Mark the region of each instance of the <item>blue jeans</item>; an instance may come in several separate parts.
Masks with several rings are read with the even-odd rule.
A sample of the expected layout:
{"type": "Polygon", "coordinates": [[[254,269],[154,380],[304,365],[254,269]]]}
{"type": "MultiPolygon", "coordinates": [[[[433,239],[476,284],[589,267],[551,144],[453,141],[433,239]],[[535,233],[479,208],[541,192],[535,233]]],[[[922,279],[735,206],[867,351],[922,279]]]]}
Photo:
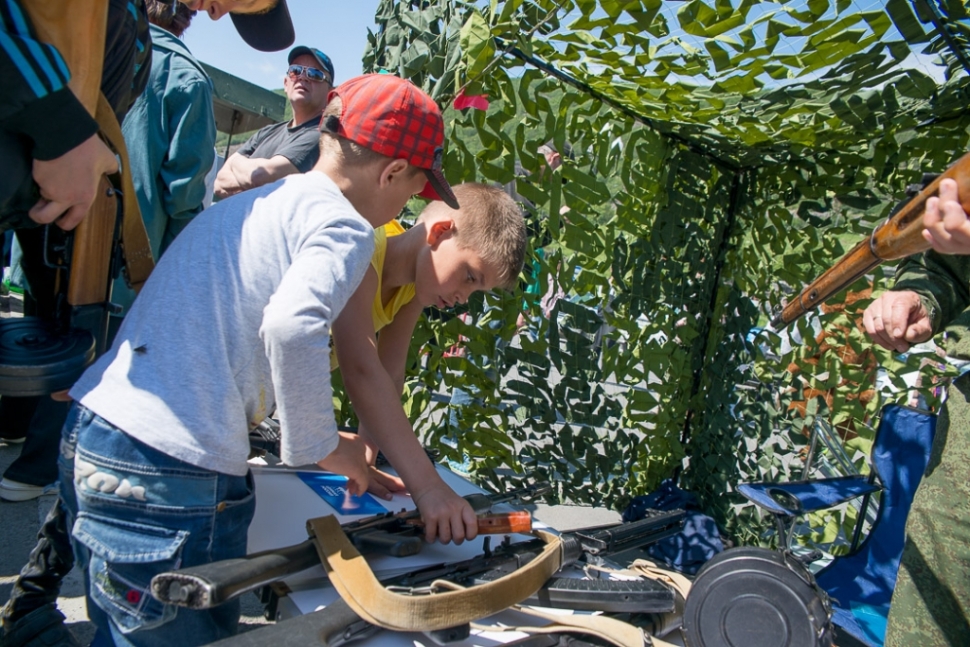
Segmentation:
{"type": "Polygon", "coordinates": [[[60,460],[60,485],[78,565],[85,574],[88,615],[99,631],[94,644],[147,647],[203,645],[236,634],[240,614],[238,600],[210,610],[196,611],[160,603],[151,596],[149,585],[153,576],[162,572],[246,555],[247,529],[254,515],[255,501],[252,477],[223,475],[180,461],[139,442],[83,406],[73,404],[63,430],[60,460]]]}

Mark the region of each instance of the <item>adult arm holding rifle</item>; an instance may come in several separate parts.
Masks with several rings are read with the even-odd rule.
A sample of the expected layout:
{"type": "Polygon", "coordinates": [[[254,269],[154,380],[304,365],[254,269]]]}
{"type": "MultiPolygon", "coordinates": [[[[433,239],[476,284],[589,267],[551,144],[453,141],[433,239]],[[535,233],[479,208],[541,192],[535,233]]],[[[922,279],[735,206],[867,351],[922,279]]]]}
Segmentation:
{"type": "MultiPolygon", "coordinates": [[[[895,285],[870,304],[863,316],[864,328],[874,342],[899,353],[945,329],[947,356],[970,361],[970,221],[970,155],[965,155],[893,217],[812,284],[773,321],[773,325],[787,325],[885,260],[903,259],[897,268],[895,285]]],[[[889,647],[947,644],[970,644],[970,512],[966,509],[970,494],[970,379],[965,374],[948,385],[947,396],[939,416],[930,466],[918,487],[907,522],[905,544],[890,609],[885,644],[889,647]]]]}
{"type": "Polygon", "coordinates": [[[787,304],[781,313],[771,321],[771,326],[776,328],[788,325],[870,271],[884,261],[899,260],[930,249],[930,240],[924,236],[923,216],[931,199],[937,195],[942,183],[948,180],[956,186],[964,202],[960,207],[963,211],[970,210],[970,154],[965,154],[909,201],[903,204],[889,220],[875,230],[869,238],[861,242],[787,304]]]}
{"type": "Polygon", "coordinates": [[[884,293],[865,310],[863,322],[867,332],[875,342],[889,350],[904,352],[913,344],[928,340],[942,325],[955,319],[970,303],[970,289],[965,278],[970,270],[970,258],[961,255],[970,254],[970,221],[959,200],[957,182],[945,178],[940,184],[938,197],[932,197],[927,200],[921,236],[936,253],[930,252],[907,259],[898,267],[894,289],[884,293]]]}
{"type": "MultiPolygon", "coordinates": [[[[965,375],[951,382],[939,418],[932,453],[931,466],[918,487],[906,526],[907,535],[888,619],[886,645],[967,644],[970,639],[970,525],[965,505],[970,495],[970,464],[967,459],[970,448],[970,385],[965,375]]],[[[900,353],[946,328],[948,356],[970,360],[970,339],[966,309],[970,304],[970,219],[960,199],[967,199],[967,190],[951,180],[941,181],[938,197],[928,198],[921,235],[932,250],[904,260],[898,268],[894,287],[880,296],[863,313],[866,332],[879,345],[900,353]]]]}

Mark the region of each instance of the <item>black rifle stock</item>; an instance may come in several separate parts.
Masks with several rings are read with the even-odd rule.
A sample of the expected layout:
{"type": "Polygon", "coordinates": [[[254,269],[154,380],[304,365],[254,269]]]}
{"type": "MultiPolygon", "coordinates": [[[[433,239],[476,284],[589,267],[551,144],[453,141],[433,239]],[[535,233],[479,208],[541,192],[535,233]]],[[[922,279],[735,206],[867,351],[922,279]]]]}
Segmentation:
{"type": "Polygon", "coordinates": [[[944,179],[954,179],[958,185],[958,194],[964,210],[970,213],[970,153],[964,155],[872,233],[869,238],[863,240],[789,302],[780,314],[771,321],[770,325],[776,329],[792,323],[808,311],[816,307],[870,271],[884,261],[897,260],[928,250],[931,246],[922,236],[925,206],[928,199],[937,195],[940,182],[944,179]]]}
{"type": "MultiPolygon", "coordinates": [[[[279,647],[293,645],[322,645],[336,647],[372,636],[382,630],[362,619],[340,598],[321,610],[213,643],[209,647],[256,647],[269,644],[279,647]]],[[[489,537],[484,540],[484,553],[478,557],[454,563],[428,567],[384,580],[386,586],[402,593],[425,594],[435,580],[445,580],[468,585],[494,580],[528,563],[542,552],[545,543],[538,539],[513,544],[508,538],[493,550],[489,550],[489,537]]],[[[562,568],[584,559],[596,559],[612,553],[643,547],[679,531],[683,523],[684,510],[674,510],[667,512],[657,512],[639,521],[621,524],[591,533],[580,531],[562,534],[562,568]]],[[[540,592],[523,603],[566,608],[602,608],[595,604],[596,596],[609,592],[610,584],[627,585],[631,583],[602,580],[603,586],[598,590],[592,589],[585,592],[586,606],[577,606],[577,598],[562,599],[540,592]]],[[[644,579],[642,591],[654,608],[637,608],[643,611],[671,611],[674,607],[674,593],[663,584],[644,579]],[[657,598],[664,593],[668,604],[656,605],[657,598]]],[[[468,633],[456,627],[451,633],[460,637],[468,633]]],[[[627,596],[635,600],[638,593],[627,588],[627,596]]]]}
{"type": "MultiPolygon", "coordinates": [[[[225,560],[156,575],[151,582],[152,595],[164,603],[195,609],[205,609],[217,606],[247,592],[320,564],[320,558],[312,539],[284,548],[263,551],[243,558],[225,560]]],[[[420,512],[416,510],[410,512],[388,513],[366,518],[343,525],[343,530],[361,553],[375,553],[401,557],[418,554],[423,543],[423,528],[414,522],[420,521],[420,512]]],[[[501,503],[539,496],[551,490],[549,484],[539,484],[500,494],[472,494],[464,497],[476,513],[482,513],[501,503]]],[[[514,528],[486,528],[487,519],[479,523],[479,532],[521,532],[514,528]]]]}

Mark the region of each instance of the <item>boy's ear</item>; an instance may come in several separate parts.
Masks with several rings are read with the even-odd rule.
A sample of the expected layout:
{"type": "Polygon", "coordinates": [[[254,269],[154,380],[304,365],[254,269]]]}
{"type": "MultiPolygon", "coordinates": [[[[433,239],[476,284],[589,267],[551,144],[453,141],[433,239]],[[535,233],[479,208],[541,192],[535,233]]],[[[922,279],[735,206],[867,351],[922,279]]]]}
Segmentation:
{"type": "Polygon", "coordinates": [[[396,181],[401,181],[406,178],[402,174],[406,173],[409,166],[408,161],[401,159],[394,159],[389,161],[385,164],[381,173],[380,180],[381,187],[396,181]]]}
{"type": "Polygon", "coordinates": [[[452,232],[454,227],[454,221],[449,218],[436,219],[430,223],[427,229],[427,242],[429,246],[435,246],[452,232]]]}

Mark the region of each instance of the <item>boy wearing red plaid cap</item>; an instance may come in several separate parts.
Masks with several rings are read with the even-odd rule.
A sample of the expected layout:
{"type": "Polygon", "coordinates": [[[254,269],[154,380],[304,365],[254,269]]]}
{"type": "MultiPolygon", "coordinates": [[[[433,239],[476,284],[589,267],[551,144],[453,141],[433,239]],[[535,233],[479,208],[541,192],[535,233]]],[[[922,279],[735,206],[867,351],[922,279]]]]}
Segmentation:
{"type": "Polygon", "coordinates": [[[208,611],[176,610],[151,598],[149,583],[158,572],[244,555],[255,502],[247,463],[249,431],[276,407],[283,428],[281,458],[289,465],[314,464],[349,477],[348,490],[386,495],[407,485],[422,512],[429,539],[462,540],[476,535],[476,519],[470,507],[441,481],[414,437],[387,444],[388,453],[404,482],[369,465],[361,438],[337,432],[332,407],[329,364],[329,330],[367,270],[374,248],[374,230],[396,216],[410,197],[421,191],[458,205],[439,167],[444,129],[439,109],[427,95],[408,82],[388,75],[370,75],[345,82],[331,97],[340,109],[328,113],[320,160],[313,170],[225,199],[194,219],[166,252],[122,324],[112,348],[85,373],[71,391],[74,403],[63,431],[60,488],[73,525],[72,540],[80,562],[87,570],[88,612],[104,643],[119,645],[203,645],[235,633],[240,609],[233,602],[208,611]]]}

